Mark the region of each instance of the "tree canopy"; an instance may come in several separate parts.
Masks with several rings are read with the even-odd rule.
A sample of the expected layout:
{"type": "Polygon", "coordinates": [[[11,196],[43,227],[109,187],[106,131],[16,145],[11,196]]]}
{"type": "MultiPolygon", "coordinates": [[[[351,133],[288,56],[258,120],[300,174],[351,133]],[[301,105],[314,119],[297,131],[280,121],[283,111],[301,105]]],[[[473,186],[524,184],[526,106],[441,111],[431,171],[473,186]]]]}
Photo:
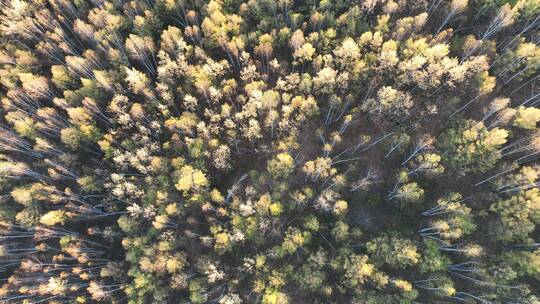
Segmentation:
{"type": "Polygon", "coordinates": [[[287,304],[540,303],[540,96],[538,85],[540,66],[540,0],[320,0],[316,1],[268,0],[1,0],[0,9],[0,303],[114,303],[143,304],[150,303],[287,304]]]}

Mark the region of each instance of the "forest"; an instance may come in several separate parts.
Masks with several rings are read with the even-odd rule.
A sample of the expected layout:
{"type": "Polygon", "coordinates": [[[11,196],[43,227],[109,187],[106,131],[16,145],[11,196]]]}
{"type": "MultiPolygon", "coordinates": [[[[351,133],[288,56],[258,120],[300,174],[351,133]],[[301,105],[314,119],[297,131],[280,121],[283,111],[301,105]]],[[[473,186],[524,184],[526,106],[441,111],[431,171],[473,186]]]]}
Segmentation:
{"type": "Polygon", "coordinates": [[[5,304],[437,304],[540,304],[540,0],[0,0],[0,303],[5,304]]]}

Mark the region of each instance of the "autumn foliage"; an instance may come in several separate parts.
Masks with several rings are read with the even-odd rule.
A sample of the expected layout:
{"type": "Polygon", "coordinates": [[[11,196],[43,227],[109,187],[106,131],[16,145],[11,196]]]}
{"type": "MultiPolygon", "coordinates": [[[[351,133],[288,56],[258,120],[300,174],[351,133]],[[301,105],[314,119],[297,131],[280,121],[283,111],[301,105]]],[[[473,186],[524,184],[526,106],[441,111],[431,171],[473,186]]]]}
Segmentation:
{"type": "Polygon", "coordinates": [[[301,304],[306,303],[402,304],[423,303],[540,303],[540,118],[538,80],[540,68],[540,2],[536,0],[322,0],[318,1],[284,0],[0,0],[0,303],[129,303],[301,304]]]}

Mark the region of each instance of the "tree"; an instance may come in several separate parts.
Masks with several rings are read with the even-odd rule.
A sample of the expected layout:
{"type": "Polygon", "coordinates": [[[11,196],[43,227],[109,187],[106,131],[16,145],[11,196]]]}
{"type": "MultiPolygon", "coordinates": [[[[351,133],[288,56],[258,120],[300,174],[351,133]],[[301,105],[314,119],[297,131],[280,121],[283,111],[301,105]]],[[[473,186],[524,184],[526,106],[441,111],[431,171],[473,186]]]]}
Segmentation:
{"type": "Polygon", "coordinates": [[[506,143],[508,135],[508,131],[499,128],[487,129],[482,122],[476,122],[471,120],[467,120],[446,132],[439,142],[441,149],[447,151],[443,156],[443,161],[454,169],[463,171],[484,172],[490,169],[494,166],[501,156],[499,148],[506,143]]]}
{"type": "Polygon", "coordinates": [[[527,129],[535,129],[538,121],[540,121],[540,109],[532,107],[526,107],[520,106],[517,110],[514,119],[513,124],[516,126],[527,129]]]}
{"type": "Polygon", "coordinates": [[[441,31],[446,24],[451,20],[454,15],[454,14],[459,13],[463,11],[467,8],[468,4],[468,0],[454,0],[450,2],[449,8],[449,12],[438,29],[436,33],[437,34],[441,31]]]}
{"type": "Polygon", "coordinates": [[[360,46],[350,37],[346,37],[342,42],[341,46],[340,46],[333,51],[336,58],[336,62],[344,69],[347,69],[353,76],[359,77],[361,72],[365,69],[366,63],[362,60],[360,46]]]}
{"type": "Polygon", "coordinates": [[[422,252],[422,256],[418,264],[419,266],[419,270],[423,273],[427,273],[438,272],[446,270],[452,261],[439,250],[439,246],[435,240],[431,239],[424,239],[425,248],[422,252]]]}
{"type": "Polygon", "coordinates": [[[197,125],[198,121],[198,117],[194,114],[186,111],[182,113],[181,117],[176,117],[170,118],[165,121],[165,126],[173,131],[179,130],[188,133],[192,133],[197,125]]]}
{"type": "Polygon", "coordinates": [[[389,195],[389,199],[398,199],[405,202],[416,202],[420,201],[423,197],[425,191],[421,188],[419,186],[416,182],[410,182],[412,183],[407,183],[398,188],[396,192],[389,195]]]}
{"type": "Polygon", "coordinates": [[[474,221],[472,210],[463,203],[465,201],[459,193],[451,193],[437,200],[437,205],[421,214],[425,216],[434,218],[430,220],[429,227],[419,230],[420,235],[432,239],[438,240],[445,244],[449,241],[458,239],[465,235],[468,235],[475,231],[477,227],[474,221]]]}
{"type": "Polygon", "coordinates": [[[498,66],[497,73],[498,76],[505,80],[504,85],[514,80],[520,80],[534,74],[537,70],[540,64],[540,48],[534,43],[527,42],[523,39],[519,39],[517,46],[513,49],[508,51],[502,59],[497,62],[498,66]]]}
{"type": "Polygon", "coordinates": [[[151,37],[146,36],[142,37],[138,36],[139,35],[130,34],[125,43],[125,48],[128,54],[131,58],[140,62],[151,75],[155,75],[156,71],[156,60],[154,56],[155,50],[155,45],[151,37]]]}
{"type": "Polygon", "coordinates": [[[495,232],[496,238],[504,242],[509,242],[516,241],[525,243],[530,242],[529,234],[535,229],[535,225],[540,221],[540,191],[537,187],[527,190],[522,190],[509,198],[493,203],[490,207],[490,211],[494,212],[498,215],[498,219],[493,226],[495,232]]]}
{"type": "Polygon", "coordinates": [[[222,232],[215,235],[215,243],[214,247],[215,251],[221,254],[231,250],[232,246],[232,244],[229,235],[226,233],[222,232]]]}
{"type": "Polygon", "coordinates": [[[388,235],[384,235],[376,238],[366,244],[366,249],[372,260],[380,265],[386,264],[393,268],[400,269],[415,265],[420,261],[420,255],[416,247],[411,240],[400,238],[395,235],[390,234],[388,235]]]}
{"type": "Polygon", "coordinates": [[[263,66],[265,66],[266,73],[268,73],[268,67],[270,62],[270,58],[272,54],[273,50],[273,39],[271,35],[269,34],[264,34],[259,37],[259,42],[258,46],[254,50],[256,54],[257,54],[262,58],[263,62],[263,66]]]}
{"type": "Polygon", "coordinates": [[[82,137],[80,133],[77,129],[72,127],[73,128],[66,128],[61,130],[61,136],[62,142],[72,150],[77,150],[82,140],[82,137]]]}
{"type": "Polygon", "coordinates": [[[409,109],[414,105],[409,94],[395,89],[389,86],[385,86],[378,90],[377,94],[377,98],[370,98],[362,105],[362,109],[373,115],[382,119],[386,117],[392,119],[393,119],[407,115],[409,109]]]}
{"type": "Polygon", "coordinates": [[[292,279],[297,282],[300,288],[309,292],[316,292],[322,288],[323,288],[326,279],[323,267],[328,260],[326,253],[322,250],[312,254],[307,258],[307,262],[297,271],[292,274],[292,279]]]}
{"type": "Polygon", "coordinates": [[[304,165],[303,170],[307,175],[309,177],[311,177],[312,181],[316,181],[320,177],[326,178],[334,175],[337,171],[336,169],[332,168],[331,163],[332,163],[330,158],[321,158],[321,157],[314,160],[306,162],[304,165]]]}
{"type": "Polygon", "coordinates": [[[354,288],[358,287],[362,285],[374,274],[375,268],[373,264],[368,263],[368,257],[364,255],[357,255],[353,254],[349,256],[349,258],[345,259],[342,265],[343,269],[345,269],[344,278],[345,284],[354,288]]]}
{"type": "Polygon", "coordinates": [[[179,172],[179,177],[177,182],[175,185],[176,189],[185,193],[189,191],[197,191],[207,186],[208,185],[208,181],[204,173],[200,170],[196,169],[189,165],[185,165],[180,168],[179,172]]]}
{"type": "Polygon", "coordinates": [[[499,9],[499,11],[495,17],[490,22],[488,27],[482,36],[481,40],[487,39],[491,37],[502,28],[511,25],[513,22],[514,12],[509,4],[503,4],[499,9]]]}
{"type": "Polygon", "coordinates": [[[305,231],[303,232],[296,228],[289,228],[286,233],[282,244],[280,249],[283,250],[283,254],[291,254],[295,253],[298,249],[304,245],[309,242],[311,236],[309,232],[305,231]]]}
{"type": "Polygon", "coordinates": [[[332,235],[336,241],[343,241],[347,239],[349,235],[349,225],[342,221],[338,221],[335,225],[331,232],[332,235]]]}
{"type": "Polygon", "coordinates": [[[58,224],[62,224],[66,221],[67,217],[67,215],[65,211],[61,210],[56,210],[54,211],[50,211],[42,216],[40,219],[40,223],[41,223],[47,226],[53,226],[58,224]]]}
{"type": "Polygon", "coordinates": [[[29,96],[33,98],[39,98],[52,99],[54,96],[50,89],[48,80],[44,76],[36,75],[29,73],[20,73],[17,75],[22,83],[22,87],[29,96]]]}
{"type": "Polygon", "coordinates": [[[264,294],[262,299],[262,303],[265,304],[285,304],[289,303],[288,297],[283,293],[276,290],[267,290],[264,294]]]}
{"type": "Polygon", "coordinates": [[[540,275],[540,250],[536,250],[531,252],[511,252],[505,253],[502,257],[504,263],[510,266],[516,273],[518,277],[523,276],[529,276],[533,278],[538,279],[540,275]]]}
{"type": "Polygon", "coordinates": [[[126,75],[126,81],[129,83],[130,87],[135,94],[142,94],[144,95],[149,94],[149,85],[150,81],[147,76],[143,73],[133,68],[130,69],[126,67],[125,69],[126,75]]]}
{"type": "Polygon", "coordinates": [[[331,68],[325,67],[318,72],[316,77],[313,79],[314,89],[323,94],[329,94],[333,93],[336,82],[337,72],[331,68]]]}
{"type": "Polygon", "coordinates": [[[287,178],[294,170],[294,159],[287,153],[280,153],[275,156],[275,158],[268,161],[267,168],[268,172],[276,179],[283,178],[287,178]]]}
{"type": "Polygon", "coordinates": [[[216,46],[218,45],[223,47],[229,41],[229,35],[234,36],[239,34],[241,25],[243,21],[241,17],[235,14],[228,14],[224,13],[221,1],[212,1],[208,3],[206,10],[207,15],[203,20],[201,25],[202,31],[212,45],[216,46]]]}
{"type": "Polygon", "coordinates": [[[435,177],[440,174],[444,173],[444,167],[440,164],[441,158],[440,154],[430,153],[422,153],[416,157],[412,163],[411,170],[406,174],[411,175],[421,173],[425,174],[428,177],[435,177]]]}
{"type": "Polygon", "coordinates": [[[51,80],[53,84],[61,88],[71,88],[76,85],[76,81],[75,79],[64,65],[52,65],[51,68],[52,80],[51,80]]]}

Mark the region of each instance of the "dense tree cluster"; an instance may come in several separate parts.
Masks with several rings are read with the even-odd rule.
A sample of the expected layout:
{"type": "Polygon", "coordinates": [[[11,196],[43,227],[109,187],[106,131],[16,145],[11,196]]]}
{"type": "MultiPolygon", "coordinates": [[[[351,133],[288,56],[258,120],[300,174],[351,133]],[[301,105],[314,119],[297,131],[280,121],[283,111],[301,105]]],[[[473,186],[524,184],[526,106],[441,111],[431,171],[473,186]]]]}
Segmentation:
{"type": "Polygon", "coordinates": [[[0,0],[0,303],[162,303],[275,304],[298,303],[540,303],[540,119],[538,77],[540,70],[540,0],[295,0],[73,0],[0,0]]]}

